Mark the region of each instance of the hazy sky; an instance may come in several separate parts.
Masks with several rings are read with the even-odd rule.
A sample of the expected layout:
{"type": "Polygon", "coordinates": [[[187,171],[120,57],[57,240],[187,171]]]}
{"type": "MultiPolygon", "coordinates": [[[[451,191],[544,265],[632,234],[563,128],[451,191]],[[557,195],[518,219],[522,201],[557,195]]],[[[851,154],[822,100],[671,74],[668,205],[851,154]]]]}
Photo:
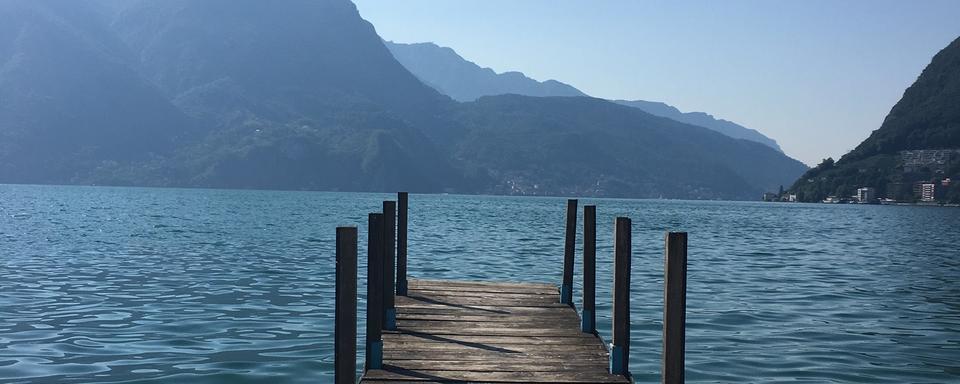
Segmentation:
{"type": "Polygon", "coordinates": [[[406,43],[430,41],[453,48],[467,59],[497,71],[518,70],[537,80],[558,79],[597,97],[664,101],[684,111],[704,111],[758,130],[778,141],[786,153],[811,165],[828,156],[837,157],[852,149],[875,129],[936,52],[960,35],[960,0],[849,1],[757,1],[509,0],[355,0],[363,17],[374,24],[382,38],[406,43]]]}

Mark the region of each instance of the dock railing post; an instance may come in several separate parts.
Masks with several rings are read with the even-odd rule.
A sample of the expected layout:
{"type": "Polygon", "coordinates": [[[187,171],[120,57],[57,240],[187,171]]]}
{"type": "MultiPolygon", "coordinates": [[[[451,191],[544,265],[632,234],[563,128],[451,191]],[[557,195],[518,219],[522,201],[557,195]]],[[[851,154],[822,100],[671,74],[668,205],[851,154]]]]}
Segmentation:
{"type": "Polygon", "coordinates": [[[337,227],[336,232],[335,324],[335,384],[356,384],[357,298],[357,227],[337,227]]]}
{"type": "Polygon", "coordinates": [[[612,339],[610,351],[610,374],[629,376],[630,320],[630,303],[631,253],[631,219],[623,217],[618,217],[615,222],[615,248],[614,263],[612,339]]]}
{"type": "Polygon", "coordinates": [[[583,216],[583,285],[581,319],[581,331],[585,333],[596,333],[596,316],[595,312],[596,294],[596,206],[592,205],[585,205],[583,216]]]}
{"type": "Polygon", "coordinates": [[[573,289],[574,261],[577,209],[578,200],[574,199],[568,199],[566,213],[566,225],[564,255],[563,274],[560,295],[561,303],[573,306],[573,289]]]}
{"type": "Polygon", "coordinates": [[[396,294],[400,296],[406,296],[408,291],[407,272],[407,246],[408,192],[398,192],[397,221],[397,265],[396,269],[397,273],[396,279],[397,283],[396,290],[396,294]]]}
{"type": "Polygon", "coordinates": [[[395,244],[396,202],[392,201],[383,201],[383,239],[382,248],[384,255],[384,266],[383,287],[384,299],[383,303],[384,319],[383,329],[388,330],[396,330],[395,290],[396,262],[395,244]]]}
{"type": "Polygon", "coordinates": [[[665,236],[664,297],[662,381],[665,384],[676,384],[684,382],[685,336],[686,281],[687,267],[687,232],[668,232],[665,236]]]}
{"type": "Polygon", "coordinates": [[[382,369],[383,353],[382,329],[383,323],[383,272],[384,266],[382,245],[383,221],[383,213],[371,213],[368,218],[367,277],[366,340],[366,359],[365,370],[382,369]]]}

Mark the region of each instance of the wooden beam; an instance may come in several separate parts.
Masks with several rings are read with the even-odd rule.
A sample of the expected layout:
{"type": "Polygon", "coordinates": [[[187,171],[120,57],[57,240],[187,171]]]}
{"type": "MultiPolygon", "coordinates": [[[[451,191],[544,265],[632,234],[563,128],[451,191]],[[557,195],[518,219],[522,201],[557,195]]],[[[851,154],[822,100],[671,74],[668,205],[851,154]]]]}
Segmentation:
{"type": "Polygon", "coordinates": [[[367,250],[368,254],[367,275],[366,342],[366,359],[365,370],[382,369],[383,353],[382,331],[383,323],[383,269],[384,265],[382,245],[383,221],[383,213],[371,213],[368,218],[368,245],[367,250]]]}
{"type": "Polygon", "coordinates": [[[596,333],[596,316],[595,312],[596,300],[596,206],[592,205],[584,205],[583,240],[583,289],[581,319],[581,331],[587,333],[596,333]]]}
{"type": "Polygon", "coordinates": [[[407,270],[407,253],[408,221],[408,192],[398,192],[397,223],[397,295],[406,296],[408,291],[407,270]]]}
{"type": "Polygon", "coordinates": [[[663,340],[662,384],[678,384],[684,382],[685,336],[686,281],[687,263],[687,232],[669,232],[665,236],[664,297],[663,340]]]}
{"type": "Polygon", "coordinates": [[[559,292],[554,284],[450,281],[424,281],[411,279],[409,296],[397,296],[398,330],[383,332],[383,369],[365,371],[361,383],[400,382],[594,383],[629,383],[629,377],[609,373],[609,355],[599,335],[581,332],[579,314],[571,306],[559,303],[559,292]],[[474,293],[473,288],[485,290],[474,293]],[[424,305],[435,307],[425,310],[424,305]]]}
{"type": "Polygon", "coordinates": [[[566,304],[573,306],[573,302],[572,298],[573,292],[574,259],[576,230],[577,208],[578,201],[574,199],[568,199],[567,203],[566,218],[566,226],[563,271],[562,284],[560,290],[560,302],[566,304]]]}
{"type": "Polygon", "coordinates": [[[613,313],[612,340],[610,354],[610,374],[629,376],[630,316],[630,290],[632,241],[631,236],[631,219],[623,217],[618,217],[615,222],[615,244],[614,267],[613,300],[613,313]]]}
{"type": "Polygon", "coordinates": [[[357,298],[357,227],[337,227],[336,232],[335,324],[335,384],[356,384],[357,298]]]}
{"type": "Polygon", "coordinates": [[[395,290],[396,262],[395,244],[396,202],[392,201],[383,201],[383,241],[382,245],[384,266],[383,286],[384,302],[383,300],[384,322],[383,326],[385,330],[396,330],[395,290]]]}

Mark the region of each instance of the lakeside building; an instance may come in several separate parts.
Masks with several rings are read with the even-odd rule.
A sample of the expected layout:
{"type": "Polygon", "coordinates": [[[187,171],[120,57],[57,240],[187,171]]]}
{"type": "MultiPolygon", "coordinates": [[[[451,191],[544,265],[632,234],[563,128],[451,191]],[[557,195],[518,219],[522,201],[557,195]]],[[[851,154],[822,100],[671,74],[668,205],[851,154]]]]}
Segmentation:
{"type": "Polygon", "coordinates": [[[871,187],[862,187],[857,190],[856,198],[859,203],[872,203],[876,201],[876,189],[871,187]]]}
{"type": "Polygon", "coordinates": [[[769,192],[765,192],[762,196],[762,201],[767,202],[773,202],[777,201],[778,197],[779,196],[775,193],[769,192]]]}
{"type": "Polygon", "coordinates": [[[919,193],[921,201],[926,202],[931,202],[936,201],[937,197],[937,187],[937,183],[920,183],[919,193]]]}
{"type": "Polygon", "coordinates": [[[927,182],[916,182],[912,184],[912,194],[915,198],[919,199],[922,198],[924,185],[927,182]]]}

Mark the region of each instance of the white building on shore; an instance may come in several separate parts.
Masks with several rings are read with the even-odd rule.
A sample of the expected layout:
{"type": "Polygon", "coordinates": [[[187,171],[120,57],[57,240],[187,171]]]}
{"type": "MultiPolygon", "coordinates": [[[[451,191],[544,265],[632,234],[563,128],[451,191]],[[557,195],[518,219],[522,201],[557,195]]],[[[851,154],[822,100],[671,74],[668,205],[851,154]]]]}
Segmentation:
{"type": "Polygon", "coordinates": [[[876,201],[876,189],[871,187],[862,187],[857,190],[857,195],[856,195],[858,203],[872,203],[876,201]]]}

